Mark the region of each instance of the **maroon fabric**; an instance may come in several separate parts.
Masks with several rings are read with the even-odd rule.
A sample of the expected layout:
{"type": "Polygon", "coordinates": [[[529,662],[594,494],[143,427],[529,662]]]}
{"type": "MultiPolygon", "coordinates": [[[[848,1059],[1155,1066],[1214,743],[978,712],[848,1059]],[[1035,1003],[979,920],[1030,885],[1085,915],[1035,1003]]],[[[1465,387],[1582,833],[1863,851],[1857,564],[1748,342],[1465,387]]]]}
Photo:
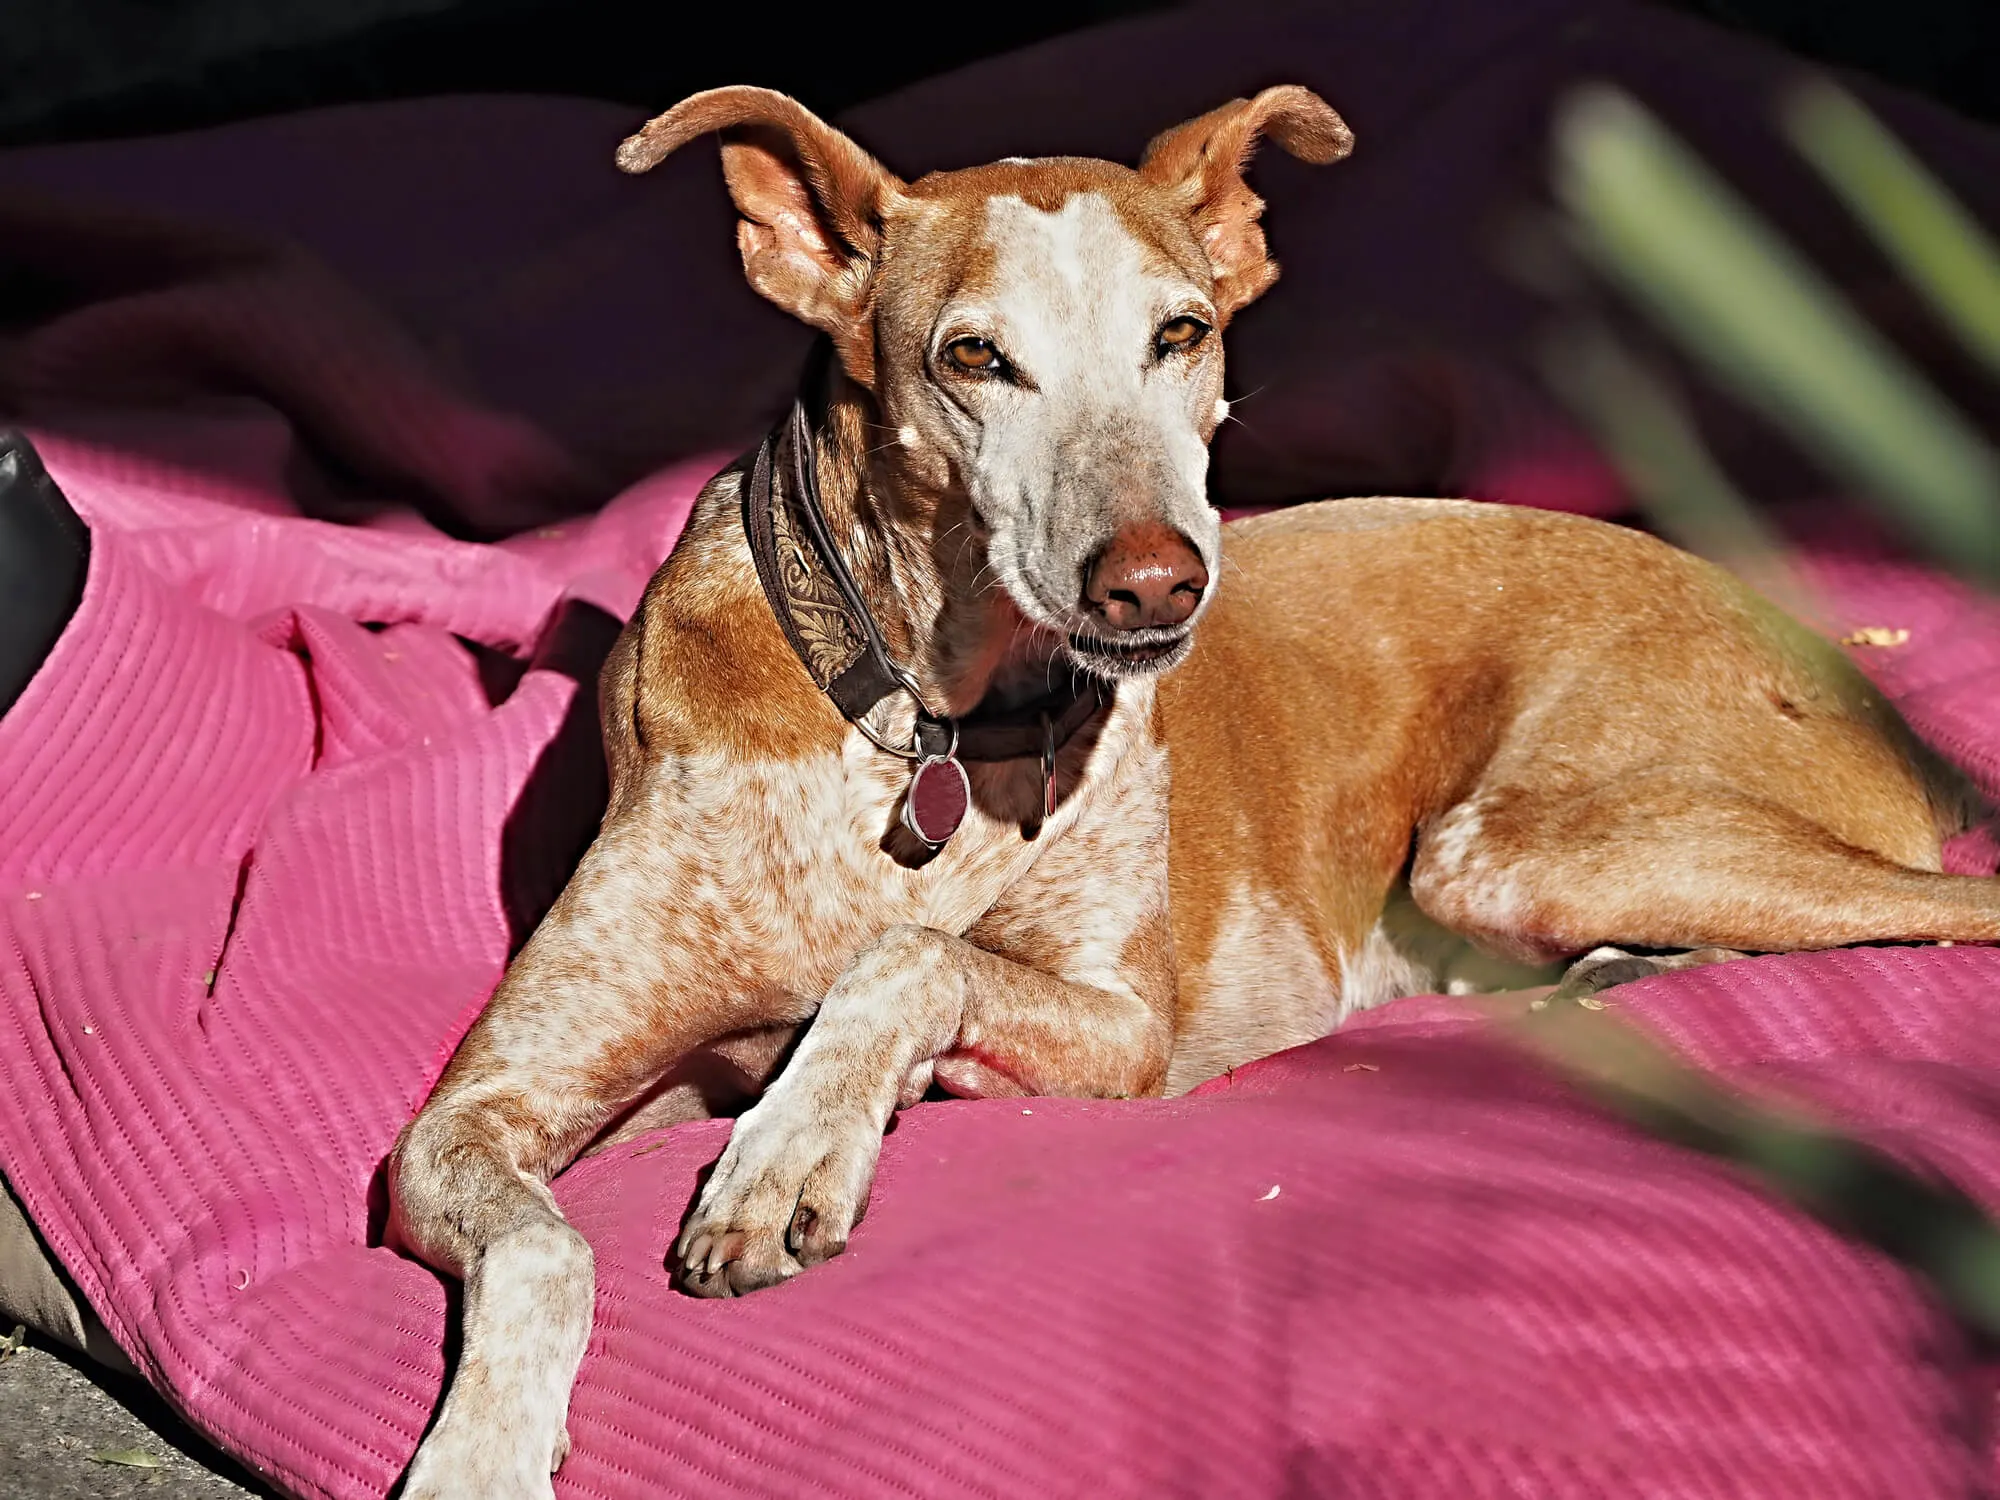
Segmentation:
{"type": "MultiPolygon", "coordinates": [[[[1237,506],[1347,493],[1461,493],[1601,512],[1618,505],[1618,481],[1544,396],[1530,371],[1549,308],[1505,269],[1507,237],[1544,206],[1548,114],[1570,87],[1593,78],[1621,82],[1658,109],[1932,373],[1997,421],[2000,409],[1871,244],[1774,132],[1780,90],[1806,71],[1795,59],[1662,8],[1613,0],[1296,0],[1230,0],[1102,27],[987,62],[855,110],[841,121],[905,176],[1010,154],[1100,153],[1131,160],[1162,127],[1270,82],[1300,81],[1324,93],[1356,130],[1353,157],[1316,169],[1266,149],[1253,171],[1284,280],[1230,328],[1231,394],[1240,403],[1217,443],[1216,493],[1237,506]]],[[[783,409],[807,343],[803,331],[744,287],[714,152],[692,146],[641,180],[617,173],[609,155],[643,112],[574,100],[482,97],[351,107],[148,141],[46,148],[0,155],[0,187],[200,225],[203,233],[284,239],[379,303],[439,365],[504,411],[528,417],[590,471],[616,484],[700,451],[742,451],[783,409]]],[[[2000,136],[1911,97],[1856,79],[1855,88],[1981,218],[2000,220],[2000,136]]],[[[1751,420],[1720,406],[1705,412],[1723,452],[1766,497],[1816,493],[1814,477],[1751,420]]],[[[94,391],[97,369],[43,377],[44,404],[94,391]]],[[[26,254],[16,208],[0,195],[0,260],[26,254]]],[[[571,495],[560,472],[534,490],[571,495]]]]}

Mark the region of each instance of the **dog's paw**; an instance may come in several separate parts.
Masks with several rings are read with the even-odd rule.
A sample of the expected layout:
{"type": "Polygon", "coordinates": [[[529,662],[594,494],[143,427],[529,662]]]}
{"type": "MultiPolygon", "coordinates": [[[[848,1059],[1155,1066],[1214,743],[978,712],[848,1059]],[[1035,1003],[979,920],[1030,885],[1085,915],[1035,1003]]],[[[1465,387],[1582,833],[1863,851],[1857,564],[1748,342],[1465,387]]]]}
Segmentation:
{"type": "Polygon", "coordinates": [[[1594,997],[1611,988],[1673,972],[1742,958],[1747,955],[1735,950],[1711,947],[1676,953],[1636,955],[1608,945],[1591,951],[1572,963],[1543,1005],[1576,1002],[1592,1008],[1594,997]]]}
{"type": "Polygon", "coordinates": [[[881,1144],[880,1130],[867,1117],[849,1113],[823,1114],[775,1090],[737,1121],[730,1141],[674,1247],[672,1258],[684,1289],[698,1296],[733,1297],[771,1286],[840,1252],[864,1210],[881,1144]]]}
{"type": "Polygon", "coordinates": [[[1571,963],[1547,999],[1552,1004],[1568,1001],[1585,1001],[1608,989],[1658,975],[1666,971],[1661,960],[1652,956],[1636,955],[1614,947],[1606,946],[1595,949],[1571,963]]]}
{"type": "Polygon", "coordinates": [[[553,1500],[552,1476],[569,1452],[570,1440],[566,1427],[560,1430],[554,1445],[545,1452],[538,1441],[517,1431],[474,1431],[471,1423],[453,1423],[446,1419],[438,1425],[420,1447],[408,1471],[400,1500],[553,1500]]]}

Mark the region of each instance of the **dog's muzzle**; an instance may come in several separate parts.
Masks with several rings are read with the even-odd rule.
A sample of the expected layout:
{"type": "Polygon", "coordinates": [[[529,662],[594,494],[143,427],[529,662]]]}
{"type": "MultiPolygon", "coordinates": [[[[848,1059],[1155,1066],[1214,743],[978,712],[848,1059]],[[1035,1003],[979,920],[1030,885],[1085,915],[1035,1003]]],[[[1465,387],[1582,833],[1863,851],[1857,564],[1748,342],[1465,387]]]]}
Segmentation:
{"type": "Polygon", "coordinates": [[[1067,636],[1069,656],[1081,669],[1108,680],[1156,675],[1177,666],[1191,650],[1193,631],[1190,626],[1169,630],[1150,630],[1112,638],[1079,632],[1067,636]]]}

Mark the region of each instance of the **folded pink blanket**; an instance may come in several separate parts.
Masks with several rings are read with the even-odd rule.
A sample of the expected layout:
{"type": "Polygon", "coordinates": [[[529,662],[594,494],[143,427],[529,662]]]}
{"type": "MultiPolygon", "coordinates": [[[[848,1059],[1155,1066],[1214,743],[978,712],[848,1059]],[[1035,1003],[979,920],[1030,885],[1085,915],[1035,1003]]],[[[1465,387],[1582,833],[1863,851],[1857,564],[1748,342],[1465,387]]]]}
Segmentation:
{"type": "MultiPolygon", "coordinates": [[[[599,1322],[576,1395],[563,1495],[1845,1495],[1975,1494],[1985,1486],[1989,1389],[1962,1339],[1908,1277],[1684,1154],[1635,1138],[1495,1048],[1444,1002],[1415,1001],[1171,1103],[959,1102],[906,1111],[889,1137],[872,1213],[841,1260],[745,1303],[700,1303],[670,1290],[661,1255],[727,1125],[694,1125],[591,1158],[559,1180],[558,1197],[599,1254],[599,1322]]],[[[381,1495],[411,1454],[441,1385],[448,1289],[378,1244],[383,1153],[498,975],[508,946],[508,867],[557,864],[564,840],[519,836],[527,789],[582,779],[595,742],[563,740],[576,685],[536,667],[496,707],[453,628],[532,638],[585,578],[616,606],[677,528],[700,470],[670,472],[573,532],[498,547],[376,536],[186,496],[187,476],[51,444],[50,465],[98,526],[88,597],[51,662],[0,728],[1,1039],[15,1107],[0,1114],[0,1163],[121,1344],[202,1429],[294,1494],[381,1495]]],[[[1805,1099],[2000,1204],[2000,953],[1876,950],[1728,965],[1621,992],[1620,1005],[1729,1077],[1805,1099]]],[[[1935,582],[1850,562],[1834,572],[1867,618],[1914,627],[1910,702],[2000,748],[2000,618],[1935,582]]]]}
{"type": "MultiPolygon", "coordinates": [[[[442,1385],[452,1288],[381,1246],[383,1156],[592,829],[603,781],[588,683],[608,630],[675,539],[695,489],[787,383],[798,340],[738,291],[712,164],[689,152],[661,185],[616,180],[607,158],[628,113],[563,101],[452,101],[335,112],[194,137],[0,157],[0,181],[94,205],[16,211],[70,278],[71,302],[0,344],[0,390],[32,412],[49,466],[96,534],[87,598],[46,667],[0,724],[0,1168],[123,1348],[200,1429],[294,1495],[380,1496],[406,1465],[442,1385]],[[583,519],[594,483],[644,476],[583,519]]],[[[953,1102],[906,1111],[889,1134],[871,1213],[840,1260],[743,1303],[699,1303],[670,1290],[661,1257],[727,1124],[697,1124],[590,1157],[556,1191],[599,1255],[598,1321],[575,1396],[561,1496],[1948,1496],[1993,1487],[1991,1373],[1915,1281],[1697,1159],[1634,1136],[1508,1054],[1448,1001],[1413,1000],[1174,1102],[953,1102]]],[[[1514,371],[1533,310],[1464,247],[1532,175],[1547,101],[1564,78],[1605,70],[1646,85],[1758,178],[1783,179],[1749,122],[1779,66],[1765,54],[1648,11],[1554,0],[1503,6],[1198,8],[987,65],[1007,109],[938,110],[927,85],[855,122],[902,169],[1031,149],[1134,151],[1153,128],[1256,83],[1298,77],[1347,110],[1363,146],[1323,191],[1278,163],[1265,182],[1288,279],[1233,346],[1252,389],[1218,477],[1239,503],[1370,486],[1451,488],[1604,509],[1618,502],[1609,473],[1514,371]]],[[[1804,1101],[2000,1208],[2000,952],[1885,949],[1730,964],[1621,991],[1619,1007],[1729,1079],[1804,1101]]],[[[1863,655],[1922,731],[2000,792],[2000,607],[1833,532],[1803,554],[1841,623],[1909,629],[1908,644],[1863,655]]],[[[1891,100],[1899,125],[1952,171],[2000,164],[1991,138],[1891,100]]],[[[1992,869],[1991,843],[1956,847],[1958,867],[1992,869]]]]}

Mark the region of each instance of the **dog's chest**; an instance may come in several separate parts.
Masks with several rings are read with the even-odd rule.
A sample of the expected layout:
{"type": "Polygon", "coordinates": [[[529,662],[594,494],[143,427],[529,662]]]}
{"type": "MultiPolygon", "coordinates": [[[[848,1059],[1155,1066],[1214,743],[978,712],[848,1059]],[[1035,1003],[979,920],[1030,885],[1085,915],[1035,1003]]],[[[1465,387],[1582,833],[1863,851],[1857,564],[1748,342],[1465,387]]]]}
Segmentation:
{"type": "Polygon", "coordinates": [[[1039,842],[1024,839],[1018,824],[1001,824],[975,807],[939,854],[920,869],[906,868],[883,847],[896,827],[911,774],[909,764],[882,754],[857,734],[849,734],[840,754],[755,762],[718,754],[681,757],[661,768],[660,837],[681,840],[695,857],[681,862],[683,888],[672,897],[720,934],[763,986],[810,998],[823,992],[859,949],[894,925],[913,924],[961,935],[996,903],[1035,861],[1039,842]]]}
{"type": "Polygon", "coordinates": [[[973,767],[974,803],[957,831],[930,861],[912,869],[884,849],[885,837],[898,828],[912,768],[850,731],[837,754],[762,760],[715,752],[672,757],[655,767],[648,820],[655,838],[677,847],[675,889],[659,893],[678,909],[680,930],[703,933],[771,1020],[802,1019],[862,948],[896,925],[916,925],[962,937],[991,912],[1029,902],[1061,901],[1073,912],[1124,889],[1164,889],[1164,882],[1138,878],[1132,859],[1159,858],[1164,875],[1164,760],[1151,735],[1149,696],[1144,702],[1120,703],[1093,742],[1065,750],[1059,781],[1064,790],[1057,813],[1029,836],[1017,810],[1040,799],[1040,765],[1032,760],[973,767]],[[1110,891],[1097,878],[1108,864],[1127,873],[1110,891]]]}

